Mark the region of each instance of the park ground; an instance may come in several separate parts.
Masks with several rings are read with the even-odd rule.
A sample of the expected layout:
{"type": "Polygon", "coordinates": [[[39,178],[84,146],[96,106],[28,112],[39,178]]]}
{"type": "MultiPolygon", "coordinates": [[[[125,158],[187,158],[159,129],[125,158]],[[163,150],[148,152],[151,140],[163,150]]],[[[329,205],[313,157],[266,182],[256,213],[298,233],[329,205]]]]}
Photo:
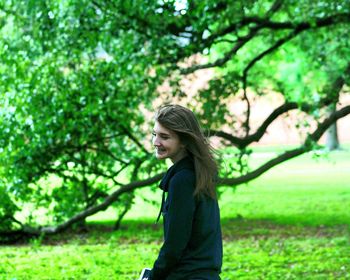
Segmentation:
{"type": "MultiPolygon", "coordinates": [[[[248,184],[239,186],[236,190],[228,187],[220,189],[220,202],[224,247],[224,262],[221,276],[223,280],[240,279],[350,279],[350,147],[348,144],[343,150],[330,153],[310,153],[289,161],[269,171],[248,184]]],[[[162,242],[161,224],[153,224],[160,204],[148,204],[143,201],[159,201],[160,193],[147,190],[140,190],[134,207],[123,222],[119,231],[112,231],[113,212],[109,210],[89,219],[89,232],[71,232],[48,238],[31,239],[28,243],[0,247],[0,279],[12,280],[43,279],[137,279],[142,268],[152,266],[162,242]]],[[[254,156],[253,161],[257,165],[280,151],[273,148],[260,148],[254,156]]]]}

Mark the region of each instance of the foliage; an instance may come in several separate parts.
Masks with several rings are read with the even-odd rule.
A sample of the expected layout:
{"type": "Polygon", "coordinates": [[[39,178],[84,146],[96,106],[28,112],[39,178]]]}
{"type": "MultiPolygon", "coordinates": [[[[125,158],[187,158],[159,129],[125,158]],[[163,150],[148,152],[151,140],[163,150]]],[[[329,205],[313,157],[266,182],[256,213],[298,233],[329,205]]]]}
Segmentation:
{"type": "Polygon", "coordinates": [[[95,204],[107,195],[108,191],[121,184],[118,179],[125,181],[135,168],[139,168],[141,159],[149,156],[142,146],[132,137],[133,133],[144,138],[144,131],[141,127],[144,122],[143,114],[135,114],[140,108],[140,104],[147,104],[154,94],[154,83],[152,78],[144,74],[154,68],[151,58],[145,55],[145,50],[138,33],[121,30],[105,30],[105,23],[110,20],[102,17],[91,3],[84,7],[70,1],[61,1],[59,4],[55,2],[28,3],[28,7],[24,2],[8,4],[17,14],[9,17],[2,31],[4,36],[1,69],[3,82],[1,86],[2,97],[1,124],[3,149],[1,159],[3,163],[11,163],[12,168],[4,168],[2,176],[8,179],[7,188],[10,194],[6,199],[21,204],[34,203],[36,210],[42,208],[48,211],[49,222],[59,222],[95,204]],[[22,10],[22,16],[17,15],[22,10]]]}
{"type": "Polygon", "coordinates": [[[166,80],[171,86],[170,96],[183,96],[182,81],[201,69],[215,68],[207,87],[199,91],[196,98],[188,105],[195,110],[207,131],[224,139],[226,144],[240,149],[237,160],[223,176],[222,185],[235,186],[253,179],[280,163],[315,148],[315,144],[326,129],[340,118],[350,114],[350,106],[345,106],[326,119],[322,114],[323,108],[337,101],[343,85],[349,83],[350,62],[343,59],[349,55],[349,43],[346,36],[349,25],[349,1],[212,1],[104,1],[100,0],[20,1],[9,0],[0,2],[0,80],[0,175],[2,179],[0,187],[0,219],[6,230],[18,229],[34,235],[59,232],[112,205],[116,210],[119,221],[131,207],[135,198],[134,189],[153,185],[160,179],[159,167],[147,149],[149,142],[148,132],[150,125],[144,113],[154,109],[154,101],[161,101],[168,96],[158,96],[157,91],[166,80]],[[271,123],[286,112],[297,109],[316,118],[317,130],[309,131],[302,146],[263,164],[254,170],[247,166],[246,159],[252,150],[248,146],[260,140],[271,123]],[[278,108],[252,133],[250,118],[251,103],[247,91],[257,96],[273,91],[285,98],[284,107],[278,108]],[[227,105],[234,95],[246,101],[246,112],[242,122],[227,105]],[[199,56],[204,62],[190,62],[194,56],[199,56]]]}

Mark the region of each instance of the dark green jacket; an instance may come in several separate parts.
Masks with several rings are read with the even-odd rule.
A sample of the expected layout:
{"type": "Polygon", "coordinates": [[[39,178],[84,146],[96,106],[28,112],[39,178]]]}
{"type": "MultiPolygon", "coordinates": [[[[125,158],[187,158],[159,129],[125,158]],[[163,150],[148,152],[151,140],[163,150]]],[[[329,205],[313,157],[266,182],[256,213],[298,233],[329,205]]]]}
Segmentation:
{"type": "Polygon", "coordinates": [[[190,157],[185,157],[171,167],[163,178],[160,185],[164,192],[168,193],[166,201],[162,200],[162,208],[164,231],[164,242],[157,259],[154,264],[151,274],[151,280],[176,280],[198,278],[202,279],[215,280],[220,279],[219,274],[221,270],[222,262],[222,243],[219,208],[216,200],[205,196],[197,199],[193,194],[195,187],[195,175],[193,162],[190,157]]]}

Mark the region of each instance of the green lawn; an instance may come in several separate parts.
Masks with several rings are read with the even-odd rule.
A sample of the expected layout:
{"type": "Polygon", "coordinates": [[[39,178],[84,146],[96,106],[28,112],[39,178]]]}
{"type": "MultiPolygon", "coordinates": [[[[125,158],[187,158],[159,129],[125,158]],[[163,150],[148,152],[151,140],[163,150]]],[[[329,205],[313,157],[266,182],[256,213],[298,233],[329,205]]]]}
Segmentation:
{"type": "MultiPolygon", "coordinates": [[[[222,191],[220,202],[224,243],[224,259],[222,279],[350,279],[350,151],[331,153],[327,158],[314,159],[308,154],[280,165],[249,184],[240,186],[235,190],[225,187],[222,191]]],[[[113,215],[111,210],[101,213],[90,219],[92,227],[89,233],[71,233],[45,241],[33,240],[27,245],[2,247],[0,251],[0,279],[137,279],[140,270],[146,266],[151,266],[161,245],[162,237],[161,225],[153,225],[158,209],[158,205],[151,206],[143,202],[144,199],[158,201],[161,195],[145,189],[138,192],[144,197],[139,199],[118,232],[112,232],[108,224],[113,215]]],[[[256,165],[274,154],[274,150],[261,150],[252,160],[256,165]]]]}

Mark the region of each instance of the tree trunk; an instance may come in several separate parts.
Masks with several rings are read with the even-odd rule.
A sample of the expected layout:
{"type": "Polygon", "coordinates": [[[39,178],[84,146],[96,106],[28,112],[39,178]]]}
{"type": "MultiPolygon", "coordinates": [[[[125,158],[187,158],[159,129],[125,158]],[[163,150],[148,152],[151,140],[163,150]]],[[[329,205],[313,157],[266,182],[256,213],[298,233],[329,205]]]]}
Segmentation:
{"type": "MultiPolygon", "coordinates": [[[[329,151],[331,151],[339,149],[339,144],[337,128],[337,122],[334,122],[329,128],[326,132],[326,146],[329,151]]],[[[329,106],[329,110],[328,114],[330,115],[336,111],[336,104],[332,104],[329,106]]]]}

